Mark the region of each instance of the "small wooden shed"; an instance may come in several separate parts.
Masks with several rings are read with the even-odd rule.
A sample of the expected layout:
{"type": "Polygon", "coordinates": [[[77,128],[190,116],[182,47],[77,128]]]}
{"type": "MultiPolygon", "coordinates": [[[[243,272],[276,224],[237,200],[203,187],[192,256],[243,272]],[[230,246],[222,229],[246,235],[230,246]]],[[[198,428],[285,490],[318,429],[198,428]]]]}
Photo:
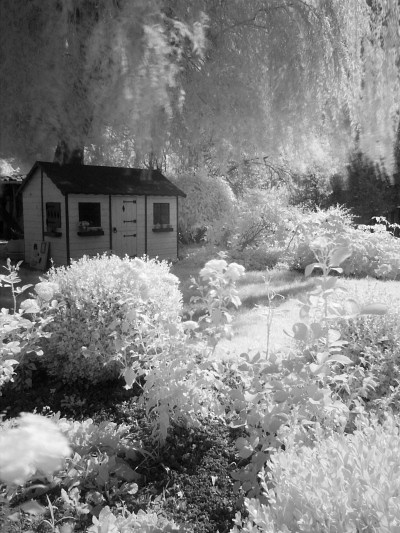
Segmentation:
{"type": "Polygon", "coordinates": [[[25,260],[29,263],[33,259],[38,243],[49,242],[49,256],[56,266],[69,264],[70,260],[105,252],[109,252],[122,256],[157,256],[161,259],[176,259],[178,252],[178,198],[187,196],[160,172],[155,170],[85,165],[66,165],[37,161],[29,172],[21,187],[23,206],[25,249],[25,260]]]}

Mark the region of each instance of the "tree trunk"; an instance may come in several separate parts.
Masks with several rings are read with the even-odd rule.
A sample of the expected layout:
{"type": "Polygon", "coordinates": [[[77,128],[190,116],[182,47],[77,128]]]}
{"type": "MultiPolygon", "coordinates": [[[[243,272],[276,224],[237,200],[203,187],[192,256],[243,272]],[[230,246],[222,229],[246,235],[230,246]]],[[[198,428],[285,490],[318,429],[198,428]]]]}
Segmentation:
{"type": "Polygon", "coordinates": [[[84,147],[76,147],[72,148],[64,141],[62,140],[58,142],[55,152],[54,159],[53,161],[62,165],[68,164],[79,165],[84,165],[84,147]]]}

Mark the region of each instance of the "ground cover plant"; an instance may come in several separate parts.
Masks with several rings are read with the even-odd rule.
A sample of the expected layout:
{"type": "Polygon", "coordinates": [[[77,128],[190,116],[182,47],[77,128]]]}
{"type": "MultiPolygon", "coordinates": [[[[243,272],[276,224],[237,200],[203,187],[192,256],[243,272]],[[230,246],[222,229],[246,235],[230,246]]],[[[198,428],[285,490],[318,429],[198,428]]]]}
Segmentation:
{"type": "MultiPolygon", "coordinates": [[[[170,330],[161,333],[148,326],[141,341],[163,340],[137,355],[139,345],[130,342],[130,358],[117,359],[121,375],[100,385],[84,378],[73,383],[46,372],[39,353],[30,352],[38,370],[32,372],[32,388],[17,378],[2,387],[2,409],[9,407],[0,431],[0,442],[13,451],[12,442],[22,430],[35,437],[34,423],[43,429],[37,443],[48,434],[59,435],[60,449],[42,449],[25,438],[25,449],[15,447],[14,460],[0,464],[0,477],[4,483],[2,519],[9,531],[88,531],[92,532],[175,531],[342,531],[341,527],[372,527],[393,532],[398,518],[395,504],[383,507],[375,488],[384,478],[374,477],[353,461],[352,450],[362,448],[364,456],[394,467],[393,456],[385,455],[383,443],[398,436],[398,417],[389,414],[383,426],[381,411],[397,400],[376,376],[369,383],[376,396],[372,406],[356,378],[360,368],[346,351],[351,342],[345,325],[376,313],[378,336],[385,333],[386,307],[354,300],[352,293],[345,297],[337,276],[351,251],[344,241],[334,242],[328,236],[313,241],[314,261],[306,270],[306,277],[313,280],[299,307],[300,319],[289,332],[295,345],[292,352],[282,355],[271,348],[222,361],[214,351],[221,338],[231,335],[233,310],[239,306],[243,267],[228,262],[222,255],[205,263],[191,292],[201,312],[194,321],[178,317],[170,330]],[[367,499],[352,500],[352,512],[340,511],[340,520],[329,509],[325,514],[312,504],[323,485],[331,464],[336,466],[343,455],[349,459],[330,486],[347,510],[347,483],[341,484],[341,476],[353,479],[352,491],[360,493],[370,486],[367,499]],[[312,453],[327,454],[334,447],[339,451],[308,480],[309,487],[301,499],[298,488],[305,484],[300,469],[296,478],[290,473],[300,461],[314,461],[312,453]],[[23,410],[33,412],[36,407],[38,418],[14,418],[23,410]],[[370,418],[363,414],[366,406],[372,413],[370,418]],[[313,271],[323,274],[312,278],[313,271]]],[[[49,330],[65,302],[52,273],[17,312],[34,320],[47,316],[49,330]]],[[[134,267],[168,273],[164,264],[132,261],[134,267]]],[[[397,497],[396,483],[385,484],[385,500],[397,497]]],[[[98,284],[95,276],[86,275],[83,282],[98,284]]],[[[167,276],[172,291],[177,282],[167,276]]],[[[81,271],[91,272],[84,260],[81,271]]],[[[258,281],[258,274],[251,274],[249,280],[258,281]]],[[[142,326],[131,321],[132,331],[142,326]]],[[[88,358],[98,355],[89,351],[88,358]]]]}

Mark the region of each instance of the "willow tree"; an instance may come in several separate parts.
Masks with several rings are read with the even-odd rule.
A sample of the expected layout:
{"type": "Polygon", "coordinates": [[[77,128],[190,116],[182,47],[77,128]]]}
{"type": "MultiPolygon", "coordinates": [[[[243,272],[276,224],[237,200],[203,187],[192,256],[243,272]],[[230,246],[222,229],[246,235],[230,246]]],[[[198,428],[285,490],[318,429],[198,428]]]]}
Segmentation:
{"type": "MultiPolygon", "coordinates": [[[[340,0],[234,0],[228,1],[200,0],[196,3],[209,16],[208,45],[202,65],[190,64],[183,74],[186,94],[183,113],[178,116],[178,130],[191,139],[189,158],[201,152],[196,146],[203,145],[211,158],[239,158],[243,152],[248,156],[256,154],[270,157],[279,154],[299,160],[336,156],[343,159],[355,142],[374,159],[391,157],[399,110],[399,10],[397,0],[378,1],[354,0],[347,2],[340,0]]],[[[182,133],[173,137],[181,144],[182,133]]]]}
{"type": "Polygon", "coordinates": [[[104,132],[121,131],[127,128],[134,134],[137,148],[149,149],[156,142],[158,121],[168,123],[174,111],[179,105],[180,89],[177,82],[183,52],[187,46],[194,56],[201,54],[204,40],[202,18],[181,20],[169,17],[158,0],[5,0],[0,3],[0,112],[1,122],[0,155],[7,156],[47,157],[57,144],[57,156],[64,161],[79,154],[85,145],[98,144],[104,132]]]}
{"type": "Polygon", "coordinates": [[[189,165],[198,165],[204,156],[217,165],[230,160],[260,156],[266,161],[277,155],[300,159],[315,157],[315,153],[328,151],[342,157],[355,141],[373,160],[391,154],[398,121],[399,65],[399,9],[396,0],[350,0],[159,0],[3,0],[0,4],[0,116],[2,121],[0,150],[3,154],[40,153],[59,142],[65,151],[91,145],[94,153],[105,153],[101,146],[117,139],[132,139],[136,158],[147,152],[157,157],[163,150],[189,165]]]}

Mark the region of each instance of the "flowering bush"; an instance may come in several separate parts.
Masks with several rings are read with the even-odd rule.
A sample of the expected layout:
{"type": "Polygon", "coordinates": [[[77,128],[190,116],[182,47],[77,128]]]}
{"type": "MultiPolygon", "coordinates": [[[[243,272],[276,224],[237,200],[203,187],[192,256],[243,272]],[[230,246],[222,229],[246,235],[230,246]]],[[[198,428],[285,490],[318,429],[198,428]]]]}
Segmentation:
{"type": "Polygon", "coordinates": [[[117,377],[120,372],[127,372],[132,365],[161,353],[174,336],[178,334],[182,307],[181,294],[178,288],[178,279],[170,273],[168,263],[155,260],[121,258],[104,255],[93,258],[84,257],[70,266],[50,269],[46,279],[59,288],[58,297],[60,303],[48,328],[51,336],[44,345],[43,362],[49,373],[58,377],[64,382],[73,381],[83,378],[94,383],[117,377]]]}
{"type": "Polygon", "coordinates": [[[197,290],[198,295],[191,297],[191,303],[201,303],[206,313],[200,317],[199,322],[205,325],[203,330],[206,335],[210,344],[214,347],[222,337],[230,337],[231,333],[231,325],[232,317],[228,306],[240,307],[241,303],[236,286],[237,280],[243,275],[245,270],[243,266],[236,263],[228,263],[224,258],[226,253],[220,252],[220,259],[214,259],[207,262],[199,274],[200,282],[192,278],[192,287],[197,290]]]}
{"type": "Polygon", "coordinates": [[[238,513],[232,533],[283,532],[295,531],[310,532],[376,531],[389,532],[397,531],[400,520],[400,505],[398,495],[400,491],[400,420],[389,413],[382,425],[375,416],[359,416],[356,421],[356,429],[353,434],[314,432],[316,440],[312,447],[293,443],[290,438],[290,431],[286,431],[289,438],[284,439],[285,451],[280,450],[271,457],[268,467],[261,476],[264,493],[269,503],[265,505],[254,499],[246,499],[246,506],[249,513],[248,519],[242,518],[238,513]]]}
{"type": "Polygon", "coordinates": [[[48,476],[61,468],[66,457],[70,455],[71,451],[67,440],[52,421],[42,416],[23,412],[20,417],[17,427],[0,428],[0,480],[7,484],[22,485],[36,474],[48,476]]]}

